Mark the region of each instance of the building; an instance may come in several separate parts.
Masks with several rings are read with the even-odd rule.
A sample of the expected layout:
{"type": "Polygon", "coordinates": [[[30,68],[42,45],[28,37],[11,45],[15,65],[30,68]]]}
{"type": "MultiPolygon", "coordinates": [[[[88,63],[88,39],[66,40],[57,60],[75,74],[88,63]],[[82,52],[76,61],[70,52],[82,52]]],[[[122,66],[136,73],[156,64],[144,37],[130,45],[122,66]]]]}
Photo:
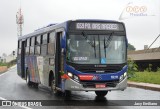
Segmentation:
{"type": "Polygon", "coordinates": [[[136,61],[134,62],[138,65],[138,69],[141,71],[143,71],[150,66],[148,65],[150,64],[153,66],[151,67],[153,71],[156,71],[159,66],[160,68],[160,47],[158,48],[147,49],[146,46],[144,50],[130,51],[128,51],[128,58],[131,58],[129,59],[136,61]]]}
{"type": "Polygon", "coordinates": [[[10,55],[8,55],[4,56],[4,55],[0,57],[0,62],[5,63],[7,63],[15,59],[16,59],[17,55],[17,50],[15,50],[15,54],[14,56],[12,52],[10,55]]]}

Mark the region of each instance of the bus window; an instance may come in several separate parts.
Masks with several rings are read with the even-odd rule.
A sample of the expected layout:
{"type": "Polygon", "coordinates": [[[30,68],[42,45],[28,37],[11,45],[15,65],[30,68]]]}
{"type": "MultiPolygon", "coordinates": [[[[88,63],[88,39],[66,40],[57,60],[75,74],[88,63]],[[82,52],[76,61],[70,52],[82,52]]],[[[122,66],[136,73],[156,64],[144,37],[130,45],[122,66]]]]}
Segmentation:
{"type": "Polygon", "coordinates": [[[36,39],[36,45],[40,45],[41,43],[41,36],[37,36],[36,39]]]}
{"type": "Polygon", "coordinates": [[[18,41],[18,54],[22,54],[21,53],[22,41],[18,41]]]}
{"type": "Polygon", "coordinates": [[[44,56],[47,54],[47,34],[45,34],[42,36],[42,40],[41,51],[41,55],[44,56]]]}
{"type": "Polygon", "coordinates": [[[36,44],[35,49],[35,54],[38,55],[40,54],[40,48],[41,40],[41,36],[37,36],[36,39],[36,41],[35,46],[36,44]]]}
{"type": "Polygon", "coordinates": [[[26,44],[26,49],[25,50],[27,51],[25,52],[28,56],[29,52],[30,40],[30,38],[29,38],[25,41],[27,41],[26,44]]]}
{"type": "Polygon", "coordinates": [[[18,46],[18,48],[21,48],[22,46],[22,41],[19,41],[18,46]]]}
{"type": "Polygon", "coordinates": [[[55,54],[55,41],[54,43],[55,39],[55,32],[52,32],[50,33],[48,38],[49,38],[48,48],[47,52],[48,50],[48,54],[52,55],[55,54]]]}
{"type": "Polygon", "coordinates": [[[42,44],[47,44],[47,34],[44,34],[43,37],[42,44]]]}
{"type": "Polygon", "coordinates": [[[27,42],[27,47],[31,46],[30,45],[30,39],[28,37],[27,42]]]}
{"type": "Polygon", "coordinates": [[[34,46],[35,44],[35,37],[32,37],[31,40],[31,46],[34,46]]]}
{"type": "Polygon", "coordinates": [[[34,49],[35,41],[35,37],[32,37],[31,40],[30,53],[30,54],[34,54],[34,49]]]}
{"type": "Polygon", "coordinates": [[[50,33],[49,38],[49,43],[54,43],[55,39],[55,32],[51,32],[53,33],[50,33]]]}

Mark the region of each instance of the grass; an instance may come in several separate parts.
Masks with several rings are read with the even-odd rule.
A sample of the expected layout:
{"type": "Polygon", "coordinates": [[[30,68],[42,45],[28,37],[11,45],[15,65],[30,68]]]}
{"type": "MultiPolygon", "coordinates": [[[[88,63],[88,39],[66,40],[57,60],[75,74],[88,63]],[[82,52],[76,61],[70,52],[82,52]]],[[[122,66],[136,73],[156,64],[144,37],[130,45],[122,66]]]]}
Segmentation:
{"type": "Polygon", "coordinates": [[[17,59],[13,60],[7,63],[4,63],[0,62],[0,66],[7,66],[8,68],[16,64],[16,60],[17,59]]]}
{"type": "Polygon", "coordinates": [[[149,83],[156,84],[160,84],[160,71],[158,72],[149,72],[146,71],[142,72],[135,72],[135,75],[129,79],[130,81],[139,82],[149,83]]]}
{"type": "Polygon", "coordinates": [[[5,63],[1,63],[0,61],[0,66],[7,66],[9,64],[5,63]]]}

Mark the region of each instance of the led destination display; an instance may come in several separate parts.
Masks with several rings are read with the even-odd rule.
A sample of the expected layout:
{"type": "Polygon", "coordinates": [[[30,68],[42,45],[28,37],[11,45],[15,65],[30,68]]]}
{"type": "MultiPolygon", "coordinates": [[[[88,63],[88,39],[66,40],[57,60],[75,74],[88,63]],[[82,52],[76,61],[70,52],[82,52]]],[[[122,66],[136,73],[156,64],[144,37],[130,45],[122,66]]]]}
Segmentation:
{"type": "Polygon", "coordinates": [[[118,24],[110,23],[76,23],[76,29],[90,30],[119,30],[119,25],[118,24]]]}
{"type": "Polygon", "coordinates": [[[78,30],[78,31],[81,30],[79,31],[83,30],[81,31],[86,30],[93,31],[91,30],[98,31],[125,31],[124,26],[122,23],[116,22],[71,22],[73,23],[69,24],[69,30],[73,31],[78,30]]]}

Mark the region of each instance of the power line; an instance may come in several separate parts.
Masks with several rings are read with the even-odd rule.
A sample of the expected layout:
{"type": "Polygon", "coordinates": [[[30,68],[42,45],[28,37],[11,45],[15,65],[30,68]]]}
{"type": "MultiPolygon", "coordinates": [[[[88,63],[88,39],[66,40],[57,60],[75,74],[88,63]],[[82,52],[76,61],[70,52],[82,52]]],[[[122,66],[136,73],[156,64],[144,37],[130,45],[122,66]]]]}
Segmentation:
{"type": "Polygon", "coordinates": [[[160,33],[156,38],[151,44],[146,51],[147,53],[147,50],[151,49],[150,48],[156,41],[160,36],[160,33]]]}

